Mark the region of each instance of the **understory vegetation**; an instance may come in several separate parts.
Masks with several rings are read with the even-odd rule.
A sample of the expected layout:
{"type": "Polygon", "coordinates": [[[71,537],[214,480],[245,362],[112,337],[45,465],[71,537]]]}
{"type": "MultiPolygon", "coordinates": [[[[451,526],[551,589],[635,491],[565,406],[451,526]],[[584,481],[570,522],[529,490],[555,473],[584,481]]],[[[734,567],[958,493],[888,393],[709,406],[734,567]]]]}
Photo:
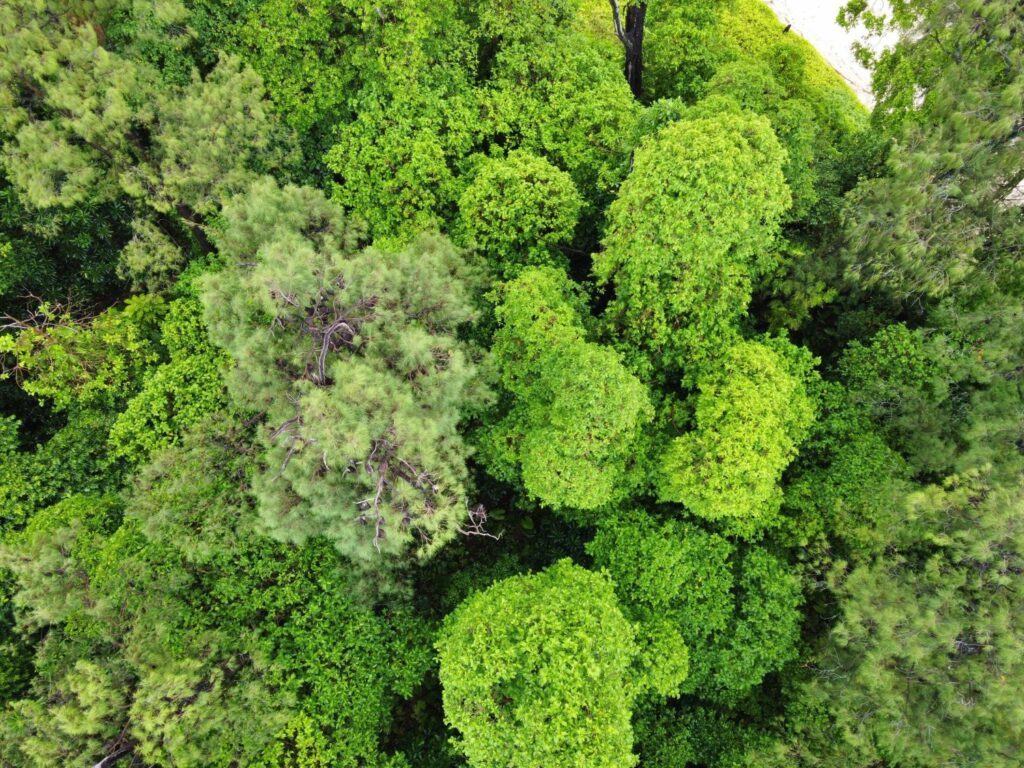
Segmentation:
{"type": "Polygon", "coordinates": [[[0,765],[18,768],[1019,768],[1024,752],[1024,54],[1024,9],[1018,0],[894,0],[886,15],[852,0],[840,22],[894,43],[857,49],[872,72],[876,105],[870,113],[811,47],[752,0],[0,0],[0,765]]]}

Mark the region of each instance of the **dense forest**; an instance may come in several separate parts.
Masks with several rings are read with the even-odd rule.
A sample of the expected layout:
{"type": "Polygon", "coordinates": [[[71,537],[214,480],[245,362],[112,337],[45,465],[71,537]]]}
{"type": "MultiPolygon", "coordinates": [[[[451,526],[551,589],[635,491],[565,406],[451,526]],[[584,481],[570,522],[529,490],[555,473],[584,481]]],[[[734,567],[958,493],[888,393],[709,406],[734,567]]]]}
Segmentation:
{"type": "Polygon", "coordinates": [[[838,20],[863,36],[856,53],[872,72],[876,106],[869,112],[813,49],[756,0],[0,0],[0,766],[94,768],[1019,768],[1024,762],[1024,11],[1021,0],[894,0],[886,11],[852,0],[838,20]]]}

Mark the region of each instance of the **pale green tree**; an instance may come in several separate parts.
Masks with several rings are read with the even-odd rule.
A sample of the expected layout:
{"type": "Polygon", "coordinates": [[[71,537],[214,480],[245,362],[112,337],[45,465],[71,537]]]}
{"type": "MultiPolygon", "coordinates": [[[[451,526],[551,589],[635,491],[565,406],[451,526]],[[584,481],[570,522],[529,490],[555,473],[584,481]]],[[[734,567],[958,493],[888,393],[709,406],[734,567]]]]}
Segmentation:
{"type": "Polygon", "coordinates": [[[583,202],[570,176],[543,158],[522,150],[515,150],[506,157],[483,160],[459,201],[459,230],[467,245],[476,246],[506,277],[513,277],[523,266],[550,264],[564,267],[566,260],[557,247],[571,241],[583,202]]]}
{"type": "MultiPolygon", "coordinates": [[[[446,621],[437,643],[446,720],[460,733],[459,747],[474,768],[531,766],[625,768],[634,765],[630,716],[634,698],[647,687],[633,625],[621,614],[609,579],[563,560],[540,573],[510,577],[468,598],[446,621]]],[[[686,676],[685,645],[675,646],[675,682],[686,676]]]]}
{"type": "Polygon", "coordinates": [[[397,554],[411,547],[428,554],[455,535],[468,516],[466,457],[469,453],[458,432],[459,423],[483,398],[470,351],[456,336],[458,328],[476,317],[471,294],[474,276],[460,252],[443,238],[423,236],[399,254],[359,248],[360,229],[350,226],[340,208],[312,188],[280,187],[267,178],[225,207],[223,232],[216,239],[227,266],[201,280],[201,297],[212,339],[229,353],[234,361],[226,382],[237,405],[264,413],[262,441],[266,449],[255,489],[267,528],[279,538],[297,541],[324,535],[348,556],[363,563],[379,562],[379,553],[397,554]]]}

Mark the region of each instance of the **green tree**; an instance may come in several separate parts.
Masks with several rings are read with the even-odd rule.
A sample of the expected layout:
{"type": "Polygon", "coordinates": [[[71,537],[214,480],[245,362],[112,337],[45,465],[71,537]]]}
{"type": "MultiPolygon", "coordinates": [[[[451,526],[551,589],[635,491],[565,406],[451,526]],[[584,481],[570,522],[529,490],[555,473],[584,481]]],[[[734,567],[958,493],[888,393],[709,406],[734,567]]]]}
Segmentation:
{"type": "Polygon", "coordinates": [[[210,342],[202,317],[202,308],[196,296],[187,295],[170,303],[166,316],[161,325],[160,343],[167,349],[167,360],[149,372],[136,395],[127,404],[112,425],[109,440],[114,455],[139,463],[157,448],[174,443],[186,430],[207,416],[223,409],[226,403],[221,371],[225,363],[223,356],[210,342]]]}
{"type": "Polygon", "coordinates": [[[355,599],[351,570],[324,540],[301,549],[253,534],[253,512],[237,480],[251,458],[244,453],[244,429],[220,413],[174,447],[158,453],[122,504],[115,499],[78,496],[38,513],[26,529],[0,547],[0,557],[16,578],[15,600],[22,632],[44,633],[33,660],[38,673],[28,693],[0,714],[5,758],[20,766],[95,765],[97,761],[136,760],[152,765],[281,765],[312,748],[315,764],[384,766],[391,762],[380,747],[396,692],[410,693],[430,659],[422,627],[395,601],[388,607],[386,620],[355,599]]]}
{"type": "Polygon", "coordinates": [[[23,296],[30,295],[53,302],[71,298],[85,302],[98,295],[110,295],[117,287],[116,271],[119,251],[127,234],[125,221],[130,212],[120,205],[90,202],[70,208],[39,210],[26,205],[7,178],[0,162],[0,265],[0,312],[19,314],[23,308],[23,296]]]}
{"type": "Polygon", "coordinates": [[[692,101],[700,92],[702,83],[714,73],[716,66],[727,54],[718,17],[723,0],[700,0],[696,2],[677,3],[654,0],[656,2],[636,3],[646,7],[643,24],[642,61],[642,94],[649,102],[659,98],[678,97],[692,101]]]}
{"type": "Polygon", "coordinates": [[[478,95],[472,81],[474,49],[468,25],[454,0],[430,3],[413,0],[399,0],[384,7],[374,3],[356,3],[360,30],[350,60],[357,69],[361,87],[349,96],[354,118],[333,130],[334,143],[323,157],[328,169],[337,175],[334,199],[367,223],[372,236],[389,245],[402,244],[422,230],[436,230],[453,216],[461,188],[458,178],[460,161],[470,154],[489,126],[481,117],[478,95]]]}
{"type": "Polygon", "coordinates": [[[459,230],[467,245],[472,245],[486,255],[503,275],[512,278],[523,266],[549,264],[566,267],[566,260],[556,248],[571,241],[582,205],[582,201],[569,175],[550,164],[547,160],[522,150],[509,152],[508,158],[484,159],[459,201],[459,230]]]}
{"type": "Polygon", "coordinates": [[[950,391],[954,372],[946,359],[942,345],[930,342],[924,330],[912,331],[901,323],[881,329],[865,344],[855,340],[846,347],[838,363],[838,374],[845,385],[851,406],[866,415],[886,438],[889,444],[904,455],[918,472],[942,472],[950,469],[956,449],[955,434],[959,426],[956,411],[956,395],[950,391]]]}
{"type": "MultiPolygon", "coordinates": [[[[100,9],[86,9],[81,17],[66,12],[58,0],[51,3],[18,2],[6,4],[0,16],[0,105],[5,106],[0,135],[4,141],[2,161],[8,178],[30,206],[41,208],[114,200],[126,195],[151,210],[139,212],[151,223],[137,222],[138,241],[128,258],[136,280],[166,288],[167,257],[182,261],[172,247],[165,218],[185,227],[201,250],[207,246],[202,224],[231,194],[247,187],[255,171],[276,165],[273,120],[264,101],[260,78],[236,58],[225,57],[203,78],[195,71],[188,82],[179,86],[164,82],[155,66],[104,48],[104,24],[108,19],[100,9]]],[[[181,20],[157,13],[167,27],[181,20]]]]}
{"type": "Polygon", "coordinates": [[[840,563],[830,582],[840,600],[840,619],[821,640],[812,675],[797,688],[781,740],[756,754],[755,766],[867,766],[889,764],[915,768],[939,764],[1008,767],[1017,763],[1024,732],[1021,728],[1019,690],[1022,680],[1019,585],[1022,559],[1020,476],[1005,487],[989,468],[948,477],[941,485],[925,486],[904,496],[899,525],[889,529],[888,549],[856,567],[846,568],[840,563]]]}
{"type": "Polygon", "coordinates": [[[628,495],[639,483],[638,470],[644,459],[643,427],[654,418],[646,388],[625,369],[617,353],[588,340],[582,318],[587,311],[566,274],[552,267],[531,267],[496,290],[498,328],[491,351],[509,404],[507,415],[484,434],[484,459],[495,476],[512,482],[520,478],[528,493],[554,509],[593,510],[628,495]]]}
{"type": "Polygon", "coordinates": [[[237,405],[264,413],[262,470],[254,482],[266,528],[283,540],[299,541],[322,534],[356,562],[373,563],[384,550],[394,555],[413,546],[426,555],[454,536],[468,516],[465,460],[468,451],[458,432],[459,421],[483,399],[468,348],[456,338],[457,327],[475,318],[471,295],[474,276],[460,253],[440,237],[423,237],[398,254],[358,248],[360,230],[349,225],[340,209],[313,189],[278,186],[268,178],[224,208],[224,228],[216,240],[227,266],[201,280],[201,296],[212,339],[230,354],[234,362],[226,382],[237,405]]]}
{"type": "Polygon", "coordinates": [[[5,325],[15,334],[0,336],[0,378],[14,378],[28,394],[52,404],[56,410],[64,410],[74,405],[110,407],[138,387],[146,371],[159,360],[158,333],[159,322],[165,310],[164,302],[157,296],[139,296],[128,300],[123,308],[112,308],[93,318],[82,318],[76,308],[43,302],[24,320],[11,320],[5,325]]]}
{"type": "Polygon", "coordinates": [[[694,514],[724,526],[725,530],[746,537],[755,537],[766,527],[774,526],[783,496],[780,484],[782,473],[794,458],[815,417],[815,407],[806,389],[815,363],[809,352],[779,337],[762,342],[740,341],[727,348],[717,366],[698,377],[694,430],[672,440],[662,457],[657,491],[662,500],[683,503],[694,514]]]}
{"type": "MultiPolygon", "coordinates": [[[[493,766],[612,766],[619,768],[635,765],[630,718],[633,699],[644,687],[643,678],[634,670],[639,652],[632,625],[621,615],[609,580],[563,559],[542,573],[510,577],[470,597],[447,619],[437,643],[446,720],[461,733],[460,747],[474,768],[493,766]]],[[[677,670],[685,677],[685,662],[677,670]]]]}
{"type": "Polygon", "coordinates": [[[873,120],[892,142],[883,177],[862,182],[853,193],[845,223],[848,273],[862,285],[889,289],[899,297],[942,296],[961,283],[978,287],[992,281],[1020,285],[1021,276],[1015,255],[1024,225],[1024,208],[1005,203],[1024,178],[1024,146],[1021,142],[1022,80],[1024,69],[1024,48],[1019,43],[1024,23],[1014,2],[973,0],[952,4],[930,0],[909,0],[896,3],[890,16],[871,14],[863,1],[848,4],[844,16],[849,25],[865,20],[872,31],[898,33],[898,43],[874,57],[864,49],[864,59],[875,67],[873,85],[878,102],[873,120]]]}
{"type": "Polygon", "coordinates": [[[874,750],[884,760],[910,765],[934,764],[935,760],[970,765],[1010,766],[1024,742],[1017,691],[1024,676],[1020,638],[1020,599],[1013,583],[1019,580],[1024,540],[1017,524],[1022,502],[1018,488],[991,487],[983,475],[948,478],[943,487],[928,487],[906,498],[906,523],[898,535],[904,554],[889,554],[847,574],[839,586],[844,614],[829,638],[848,665],[828,691],[837,698],[834,712],[849,741],[862,750],[874,750]]]}
{"type": "Polygon", "coordinates": [[[628,139],[642,110],[631,94],[617,65],[594,48],[586,36],[567,25],[532,40],[513,39],[496,51],[491,64],[491,75],[482,94],[483,104],[491,118],[493,132],[522,148],[547,158],[555,165],[570,174],[577,188],[588,204],[584,214],[592,216],[604,207],[617,186],[628,173],[629,163],[628,139]]]}
{"type": "Polygon", "coordinates": [[[770,673],[778,670],[796,657],[802,598],[799,579],[781,559],[760,547],[738,548],[718,534],[708,533],[694,524],[671,520],[662,524],[644,512],[629,511],[603,521],[587,549],[598,566],[607,570],[628,616],[638,622],[640,635],[666,633],[681,635],[690,651],[690,674],[681,691],[731,707],[770,673]]]}
{"type": "Polygon", "coordinates": [[[615,295],[607,310],[608,321],[621,337],[633,363],[642,369],[685,371],[691,379],[723,345],[727,345],[737,336],[736,324],[749,303],[754,278],[767,267],[766,257],[791,198],[782,173],[786,156],[766,119],[754,115],[726,112],[716,116],[673,122],[636,150],[634,167],[611,207],[603,251],[594,256],[594,271],[601,283],[614,283],[615,295]]]}

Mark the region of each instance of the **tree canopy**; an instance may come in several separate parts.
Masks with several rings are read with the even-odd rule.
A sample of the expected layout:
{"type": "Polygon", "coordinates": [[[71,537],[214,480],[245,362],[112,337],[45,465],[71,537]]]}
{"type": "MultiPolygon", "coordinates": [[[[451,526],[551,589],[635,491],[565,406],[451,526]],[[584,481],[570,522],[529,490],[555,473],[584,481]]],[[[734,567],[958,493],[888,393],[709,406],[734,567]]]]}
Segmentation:
{"type": "Polygon", "coordinates": [[[466,450],[457,430],[460,419],[485,393],[475,384],[472,354],[455,336],[459,325],[473,319],[470,270],[459,252],[443,238],[424,236],[398,254],[359,247],[360,229],[349,226],[342,211],[316,190],[292,186],[280,188],[268,178],[225,208],[217,247],[228,263],[203,279],[201,295],[211,336],[233,359],[227,386],[238,406],[261,412],[265,424],[261,431],[265,452],[254,488],[267,529],[284,540],[301,541],[312,535],[326,535],[341,551],[358,560],[372,560],[374,550],[396,552],[412,545],[428,553],[452,537],[467,517],[466,450]]]}
{"type": "Polygon", "coordinates": [[[759,0],[9,0],[0,3],[0,766],[18,768],[1018,768],[1024,748],[1024,580],[1024,204],[1024,13],[1016,0],[851,0],[839,14],[873,80],[870,110],[811,45],[759,0]]]}

